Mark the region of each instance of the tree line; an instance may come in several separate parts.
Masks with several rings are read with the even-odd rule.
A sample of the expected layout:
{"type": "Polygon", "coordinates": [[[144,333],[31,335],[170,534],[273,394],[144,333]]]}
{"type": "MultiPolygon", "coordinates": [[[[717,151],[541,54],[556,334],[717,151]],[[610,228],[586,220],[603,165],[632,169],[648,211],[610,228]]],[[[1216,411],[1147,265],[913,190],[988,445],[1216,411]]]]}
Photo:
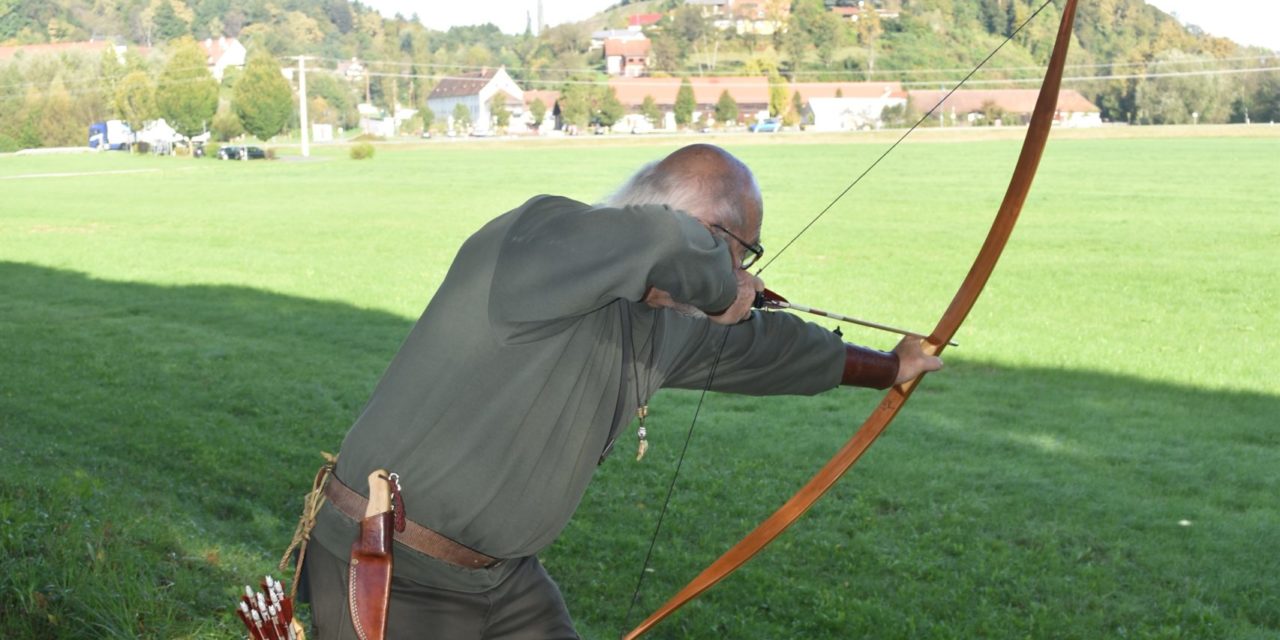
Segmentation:
{"type": "MultiPolygon", "coordinates": [[[[111,119],[123,120],[137,133],[149,122],[161,118],[179,134],[190,138],[208,131],[214,140],[225,142],[248,133],[262,141],[297,127],[297,105],[293,88],[281,71],[281,61],[261,47],[251,51],[243,69],[229,68],[219,83],[208,69],[204,50],[191,38],[179,38],[163,51],[144,57],[129,53],[122,64],[114,50],[107,47],[100,56],[83,53],[67,53],[56,57],[38,56],[0,66],[0,152],[43,146],[84,146],[89,124],[111,119]]],[[[310,121],[353,127],[358,120],[355,93],[346,82],[320,75],[309,82],[310,121]]]]}
{"type": "MultiPolygon", "coordinates": [[[[85,39],[95,33],[115,33],[138,45],[172,43],[184,38],[236,36],[250,48],[274,59],[301,54],[316,56],[317,73],[309,75],[310,111],[316,120],[350,127],[359,120],[354,106],[363,100],[389,110],[393,102],[423,111],[431,88],[445,75],[502,65],[523,88],[562,90],[562,112],[573,122],[604,124],[618,110],[606,94],[603,55],[590,47],[593,28],[625,26],[628,14],[659,11],[665,18],[644,30],[652,43],[652,75],[683,76],[704,74],[765,76],[778,86],[782,80],[887,80],[934,88],[963,75],[966,68],[1009,37],[1013,38],[979,80],[1017,80],[1038,78],[1056,30],[1058,7],[1053,5],[1021,27],[1039,4],[1033,0],[872,0],[863,4],[857,23],[841,19],[832,9],[852,0],[761,0],[762,13],[780,27],[767,34],[725,26],[724,21],[680,0],[622,3],[593,21],[560,25],[537,32],[532,24],[521,34],[505,34],[492,24],[452,28],[443,32],[426,28],[413,16],[382,17],[363,5],[342,0],[294,0],[286,4],[254,0],[130,0],[91,4],[89,0],[20,3],[0,18],[0,43],[85,39]],[[339,63],[358,57],[367,69],[363,86],[353,86],[332,72],[339,63]]],[[[1071,83],[1101,108],[1104,120],[1142,124],[1239,122],[1280,120],[1280,77],[1275,73],[1212,73],[1248,65],[1275,66],[1273,53],[1243,47],[1183,25],[1142,0],[1108,0],[1080,5],[1069,75],[1100,78],[1071,83]]],[[[0,148],[79,141],[87,124],[120,112],[116,94],[125,74],[143,70],[158,92],[163,62],[133,55],[119,70],[104,61],[63,56],[47,60],[21,60],[0,66],[0,148]]],[[[230,73],[219,88],[219,105],[207,123],[220,136],[245,124],[231,105],[237,73],[230,73]]],[[[136,75],[129,85],[141,97],[143,80],[136,75]]],[[[770,107],[781,118],[799,110],[770,107]]]]}

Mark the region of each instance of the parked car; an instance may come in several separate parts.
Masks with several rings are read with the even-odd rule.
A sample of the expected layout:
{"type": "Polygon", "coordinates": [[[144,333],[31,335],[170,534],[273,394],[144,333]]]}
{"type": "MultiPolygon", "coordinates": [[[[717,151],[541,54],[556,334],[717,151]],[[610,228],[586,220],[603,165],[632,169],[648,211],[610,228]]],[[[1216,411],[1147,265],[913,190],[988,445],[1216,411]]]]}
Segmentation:
{"type": "Polygon", "coordinates": [[[218,155],[219,159],[228,160],[265,159],[267,154],[260,148],[252,146],[224,146],[219,149],[218,155]]]}
{"type": "Polygon", "coordinates": [[[768,132],[778,132],[781,128],[781,120],[778,118],[767,118],[754,124],[749,127],[750,131],[759,133],[768,132]]]}

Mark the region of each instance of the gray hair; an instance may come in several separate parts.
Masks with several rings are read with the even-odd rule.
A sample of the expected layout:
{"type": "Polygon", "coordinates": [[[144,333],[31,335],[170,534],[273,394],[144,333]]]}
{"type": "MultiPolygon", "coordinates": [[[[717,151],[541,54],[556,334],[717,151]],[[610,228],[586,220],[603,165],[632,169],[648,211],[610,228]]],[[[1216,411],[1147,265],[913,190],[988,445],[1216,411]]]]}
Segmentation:
{"type": "Polygon", "coordinates": [[[749,193],[759,191],[751,172],[699,173],[676,174],[672,172],[659,170],[659,160],[643,166],[602,203],[607,206],[615,207],[662,204],[714,222],[740,228],[747,222],[743,207],[749,193]]]}

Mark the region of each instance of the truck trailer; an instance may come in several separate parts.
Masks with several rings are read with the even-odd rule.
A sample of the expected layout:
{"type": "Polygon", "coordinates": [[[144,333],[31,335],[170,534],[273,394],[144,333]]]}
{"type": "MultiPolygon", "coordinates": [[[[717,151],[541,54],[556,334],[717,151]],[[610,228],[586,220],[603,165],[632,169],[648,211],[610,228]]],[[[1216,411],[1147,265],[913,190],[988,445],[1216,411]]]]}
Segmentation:
{"type": "Polygon", "coordinates": [[[96,149],[127,150],[132,141],[133,133],[128,124],[120,120],[111,120],[92,124],[89,128],[88,147],[96,149]]]}

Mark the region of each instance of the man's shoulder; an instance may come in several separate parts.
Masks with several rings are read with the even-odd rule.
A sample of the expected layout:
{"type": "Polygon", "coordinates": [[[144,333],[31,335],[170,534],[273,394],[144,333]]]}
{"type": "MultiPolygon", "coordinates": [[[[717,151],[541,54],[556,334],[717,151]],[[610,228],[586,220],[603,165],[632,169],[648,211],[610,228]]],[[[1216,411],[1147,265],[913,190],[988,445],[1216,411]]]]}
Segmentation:
{"type": "Polygon", "coordinates": [[[586,211],[594,206],[565,196],[549,194],[540,194],[532,197],[515,210],[522,212],[551,213],[563,211],[568,212],[586,211]]]}
{"type": "Polygon", "coordinates": [[[569,197],[551,194],[540,194],[532,197],[511,213],[534,213],[540,215],[553,215],[558,213],[571,214],[584,213],[589,211],[605,213],[610,212],[637,211],[651,214],[659,212],[669,214],[675,211],[665,204],[650,204],[615,206],[605,203],[589,204],[569,197]]]}

